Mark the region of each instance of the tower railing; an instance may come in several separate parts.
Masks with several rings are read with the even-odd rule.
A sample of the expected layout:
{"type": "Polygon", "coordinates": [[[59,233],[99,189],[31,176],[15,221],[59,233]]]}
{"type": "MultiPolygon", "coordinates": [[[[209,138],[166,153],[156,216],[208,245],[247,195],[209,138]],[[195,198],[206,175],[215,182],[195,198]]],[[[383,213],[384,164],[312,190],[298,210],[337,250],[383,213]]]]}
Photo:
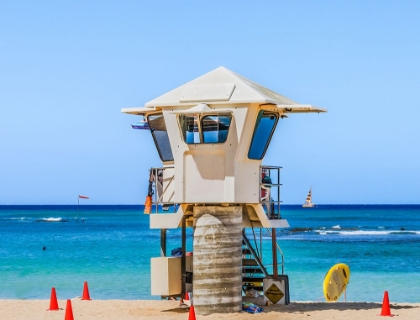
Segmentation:
{"type": "Polygon", "coordinates": [[[280,199],[280,188],[282,184],[280,182],[280,171],[283,167],[275,166],[265,166],[260,166],[260,175],[261,179],[260,186],[260,201],[265,208],[267,215],[269,219],[281,219],[280,209],[280,205],[282,201],[280,199]]]}
{"type": "MultiPolygon", "coordinates": [[[[260,167],[260,176],[261,178],[259,186],[260,190],[260,201],[265,209],[269,219],[281,219],[280,209],[280,205],[282,202],[280,199],[280,188],[282,184],[280,182],[280,170],[283,168],[279,166],[270,166],[266,165],[260,167]]],[[[157,214],[159,210],[160,205],[164,211],[168,211],[171,207],[175,213],[176,211],[176,204],[174,201],[174,196],[169,195],[169,192],[175,190],[174,185],[175,174],[164,175],[165,170],[175,168],[172,166],[167,167],[154,167],[150,169],[151,171],[150,181],[153,195],[153,199],[152,203],[157,214]],[[165,180],[163,180],[163,176],[165,176],[165,180]]]]}
{"type": "Polygon", "coordinates": [[[168,167],[158,167],[150,169],[151,175],[150,177],[153,196],[153,200],[152,203],[155,208],[155,213],[158,213],[160,205],[164,211],[168,211],[171,207],[175,213],[176,211],[176,205],[174,201],[165,201],[165,199],[170,199],[174,200],[174,197],[168,194],[170,190],[174,190],[173,183],[174,185],[175,173],[169,176],[165,176],[165,180],[163,180],[165,170],[175,168],[172,166],[168,167]]]}

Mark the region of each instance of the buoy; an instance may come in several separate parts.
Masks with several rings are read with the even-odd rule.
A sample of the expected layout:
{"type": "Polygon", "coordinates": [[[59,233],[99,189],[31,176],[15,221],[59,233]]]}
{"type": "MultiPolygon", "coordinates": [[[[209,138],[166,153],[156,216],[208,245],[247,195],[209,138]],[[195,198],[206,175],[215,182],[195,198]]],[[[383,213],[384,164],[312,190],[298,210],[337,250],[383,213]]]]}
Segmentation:
{"type": "Polygon", "coordinates": [[[145,214],[150,214],[152,207],[152,196],[150,195],[149,194],[146,198],[145,206],[144,211],[145,214]]]}
{"type": "Polygon", "coordinates": [[[85,280],[84,285],[84,287],[82,297],[81,301],[82,300],[91,300],[89,293],[88,286],[87,282],[85,280]]]}
{"type": "Polygon", "coordinates": [[[389,292],[385,291],[383,300],[381,313],[380,316],[395,316],[391,314],[389,300],[388,293],[389,292]]]}
{"type": "Polygon", "coordinates": [[[74,320],[72,309],[71,299],[70,301],[68,298],[66,306],[66,311],[64,320],[74,320]]]}
{"type": "Polygon", "coordinates": [[[50,306],[48,310],[46,311],[55,311],[59,310],[58,303],[56,295],[56,291],[54,287],[53,287],[51,291],[50,302],[50,306]]]}

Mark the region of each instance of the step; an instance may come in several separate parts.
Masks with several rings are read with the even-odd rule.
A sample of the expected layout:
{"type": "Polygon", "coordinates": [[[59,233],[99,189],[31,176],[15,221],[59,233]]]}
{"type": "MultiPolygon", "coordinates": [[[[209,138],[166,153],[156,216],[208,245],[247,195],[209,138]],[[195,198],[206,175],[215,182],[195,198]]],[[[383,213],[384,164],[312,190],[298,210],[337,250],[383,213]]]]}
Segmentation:
{"type": "Polygon", "coordinates": [[[263,286],[243,286],[243,290],[247,291],[248,290],[253,289],[257,291],[261,291],[265,290],[263,288],[263,286]]]}
{"type": "Polygon", "coordinates": [[[242,266],[258,266],[258,264],[256,260],[254,259],[242,259],[242,266]]]}
{"type": "Polygon", "coordinates": [[[253,267],[249,268],[242,268],[242,273],[253,274],[263,274],[263,271],[258,267],[252,268],[253,267]]]}
{"type": "Polygon", "coordinates": [[[262,283],[265,277],[243,277],[242,280],[243,283],[262,283]]]}

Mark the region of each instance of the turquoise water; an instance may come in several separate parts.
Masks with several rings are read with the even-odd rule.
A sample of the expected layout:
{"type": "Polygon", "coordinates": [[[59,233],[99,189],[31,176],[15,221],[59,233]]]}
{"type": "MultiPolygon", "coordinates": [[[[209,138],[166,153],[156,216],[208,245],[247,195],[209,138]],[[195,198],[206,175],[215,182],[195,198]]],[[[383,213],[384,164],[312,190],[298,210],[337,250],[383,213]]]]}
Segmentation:
{"type": "MultiPolygon", "coordinates": [[[[143,214],[142,206],[83,206],[74,206],[0,206],[0,299],[49,299],[51,288],[55,286],[59,300],[81,296],[84,281],[88,281],[90,294],[93,299],[159,299],[150,295],[150,257],[159,256],[160,231],[149,229],[149,216],[143,214]]],[[[285,255],[285,273],[289,275],[291,301],[323,301],[322,284],[325,275],[331,266],[340,262],[348,264],[351,270],[350,282],[347,292],[347,301],[382,301],[384,291],[388,290],[391,302],[420,302],[420,206],[321,206],[315,209],[303,209],[299,206],[282,206],[282,216],[289,221],[292,228],[278,231],[278,241],[285,255]]],[[[180,246],[180,230],[168,230],[168,251],[180,246]]],[[[192,244],[190,238],[187,243],[187,250],[192,252],[192,244]]],[[[263,241],[268,241],[268,236],[263,234],[263,241]]],[[[264,257],[269,257],[269,252],[263,252],[264,257]]],[[[188,229],[187,235],[191,236],[192,230],[188,229]]]]}

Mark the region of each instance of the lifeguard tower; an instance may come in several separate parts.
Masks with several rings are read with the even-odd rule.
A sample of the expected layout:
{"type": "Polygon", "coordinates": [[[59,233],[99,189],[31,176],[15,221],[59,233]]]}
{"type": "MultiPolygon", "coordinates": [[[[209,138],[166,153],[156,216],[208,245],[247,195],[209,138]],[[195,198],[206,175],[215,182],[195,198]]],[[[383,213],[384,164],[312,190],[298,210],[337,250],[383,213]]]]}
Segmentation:
{"type": "Polygon", "coordinates": [[[250,289],[263,293],[265,297],[275,303],[289,304],[288,278],[284,273],[284,257],[276,241],[276,229],[290,227],[280,213],[280,166],[262,166],[263,159],[279,121],[291,113],[323,112],[327,110],[307,105],[301,105],[281,95],[251,81],[223,67],[220,67],[147,103],[141,108],[123,108],[122,113],[144,116],[144,121],[132,127],[150,130],[163,165],[151,170],[150,181],[154,196],[153,202],[154,208],[150,215],[150,228],[161,229],[161,257],[151,259],[151,295],[169,296],[174,295],[184,296],[185,292],[193,291],[193,300],[196,313],[201,314],[241,311],[243,295],[250,289]],[[182,228],[182,257],[166,257],[166,229],[182,228]],[[193,227],[193,256],[186,254],[185,239],[187,227],[193,227]],[[268,262],[263,246],[264,233],[270,237],[268,262]],[[161,208],[170,210],[165,213],[161,208]]]}

